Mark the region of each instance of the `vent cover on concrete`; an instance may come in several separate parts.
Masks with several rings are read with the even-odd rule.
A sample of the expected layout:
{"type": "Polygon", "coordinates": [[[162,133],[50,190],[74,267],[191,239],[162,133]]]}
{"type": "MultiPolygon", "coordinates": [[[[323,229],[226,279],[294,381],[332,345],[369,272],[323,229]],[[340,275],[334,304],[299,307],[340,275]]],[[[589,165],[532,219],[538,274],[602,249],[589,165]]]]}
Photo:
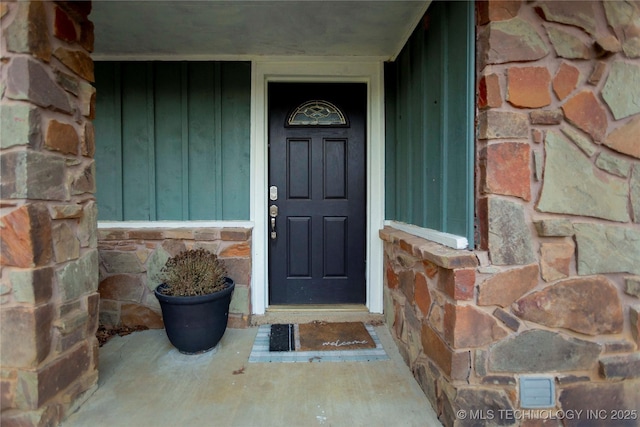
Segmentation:
{"type": "Polygon", "coordinates": [[[520,376],[520,404],[521,408],[545,408],[555,406],[555,393],[554,378],[552,377],[538,376],[520,376]]]}

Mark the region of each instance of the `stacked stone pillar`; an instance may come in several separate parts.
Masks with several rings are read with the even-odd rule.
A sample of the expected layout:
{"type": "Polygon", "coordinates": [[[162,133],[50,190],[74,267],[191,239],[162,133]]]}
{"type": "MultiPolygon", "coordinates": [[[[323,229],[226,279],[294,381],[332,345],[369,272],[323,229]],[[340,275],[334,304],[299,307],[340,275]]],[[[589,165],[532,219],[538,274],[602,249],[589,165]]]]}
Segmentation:
{"type": "Polygon", "coordinates": [[[636,1],[547,1],[494,0],[477,2],[477,60],[476,199],[477,246],[474,251],[455,251],[387,227],[379,234],[385,242],[385,312],[402,354],[446,426],[477,425],[638,425],[640,400],[640,4],[636,1]],[[520,389],[524,376],[550,377],[555,388],[544,412],[527,409],[520,389]]]}
{"type": "Polygon", "coordinates": [[[98,264],[94,167],[94,131],[91,121],[94,115],[93,63],[89,55],[93,48],[93,26],[88,17],[91,10],[91,2],[65,2],[20,1],[0,3],[1,51],[0,94],[0,166],[1,170],[0,203],[0,340],[0,370],[1,424],[27,426],[56,425],[95,389],[97,382],[97,342],[95,335],[98,319],[98,264]]]}

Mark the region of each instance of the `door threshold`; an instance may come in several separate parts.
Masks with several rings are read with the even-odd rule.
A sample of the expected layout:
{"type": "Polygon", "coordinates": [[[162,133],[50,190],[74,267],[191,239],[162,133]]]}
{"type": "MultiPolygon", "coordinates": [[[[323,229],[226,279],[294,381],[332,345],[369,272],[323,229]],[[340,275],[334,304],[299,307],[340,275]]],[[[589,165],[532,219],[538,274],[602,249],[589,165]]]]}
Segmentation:
{"type": "Polygon", "coordinates": [[[380,314],[370,313],[368,309],[365,305],[355,304],[345,304],[343,305],[277,305],[269,306],[264,315],[253,315],[251,319],[252,325],[256,326],[264,324],[291,323],[308,323],[317,321],[332,322],[362,322],[367,324],[380,325],[384,323],[384,315],[380,314]]]}
{"type": "Polygon", "coordinates": [[[267,308],[267,312],[308,312],[312,311],[329,312],[341,312],[346,311],[369,312],[366,306],[362,304],[321,304],[313,305],[301,304],[299,305],[272,305],[267,308]]]}

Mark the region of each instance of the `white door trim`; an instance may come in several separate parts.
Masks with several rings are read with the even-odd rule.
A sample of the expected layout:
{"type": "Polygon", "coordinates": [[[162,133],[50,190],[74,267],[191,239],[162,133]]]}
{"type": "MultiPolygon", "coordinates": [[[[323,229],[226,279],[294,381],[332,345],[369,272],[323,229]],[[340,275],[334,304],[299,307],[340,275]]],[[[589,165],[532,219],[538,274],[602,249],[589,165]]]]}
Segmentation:
{"type": "Polygon", "coordinates": [[[251,188],[250,215],[254,225],[252,237],[252,267],[251,292],[252,314],[263,315],[268,307],[268,240],[267,235],[268,159],[267,151],[268,131],[268,102],[267,83],[271,81],[356,82],[364,82],[368,85],[367,138],[367,185],[366,272],[367,290],[366,305],[371,313],[383,313],[383,244],[377,233],[384,225],[384,95],[383,62],[329,61],[325,58],[316,60],[302,57],[298,62],[291,59],[284,61],[257,61],[252,64],[251,140],[251,188]]]}

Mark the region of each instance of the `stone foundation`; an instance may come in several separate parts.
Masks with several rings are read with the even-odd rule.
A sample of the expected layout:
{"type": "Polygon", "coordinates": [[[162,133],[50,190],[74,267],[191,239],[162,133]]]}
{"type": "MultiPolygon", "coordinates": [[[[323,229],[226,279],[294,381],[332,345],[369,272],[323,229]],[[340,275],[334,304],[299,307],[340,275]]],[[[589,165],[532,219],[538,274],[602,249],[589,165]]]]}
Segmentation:
{"type": "Polygon", "coordinates": [[[462,410],[466,416],[484,417],[495,416],[495,425],[532,425],[514,415],[521,411],[519,389],[520,376],[526,374],[551,374],[556,382],[555,406],[547,409],[570,411],[591,411],[636,410],[640,401],[640,356],[637,339],[638,333],[637,306],[624,308],[638,300],[620,297],[620,287],[602,275],[567,279],[548,286],[541,282],[539,264],[509,267],[497,267],[486,264],[486,253],[454,250],[388,227],[379,233],[385,244],[385,317],[401,353],[445,426],[478,425],[479,419],[463,419],[455,414],[462,410]]]}
{"type": "Polygon", "coordinates": [[[188,249],[204,248],[218,255],[227,268],[229,275],[236,282],[229,315],[229,328],[244,328],[249,326],[251,313],[250,296],[251,266],[251,230],[243,228],[155,228],[133,229],[114,228],[108,229],[101,228],[99,232],[100,280],[99,290],[100,296],[100,323],[106,326],[145,326],[149,328],[163,328],[160,307],[153,291],[160,282],[157,277],[168,258],[188,249]]]}
{"type": "Polygon", "coordinates": [[[0,2],[1,31],[0,46],[2,61],[0,80],[0,167],[2,175],[0,190],[0,401],[2,426],[56,426],[97,388],[98,344],[95,335],[98,324],[98,264],[94,167],[94,133],[91,121],[94,116],[93,64],[89,55],[93,48],[93,26],[88,17],[92,5],[87,2],[0,2]]]}

